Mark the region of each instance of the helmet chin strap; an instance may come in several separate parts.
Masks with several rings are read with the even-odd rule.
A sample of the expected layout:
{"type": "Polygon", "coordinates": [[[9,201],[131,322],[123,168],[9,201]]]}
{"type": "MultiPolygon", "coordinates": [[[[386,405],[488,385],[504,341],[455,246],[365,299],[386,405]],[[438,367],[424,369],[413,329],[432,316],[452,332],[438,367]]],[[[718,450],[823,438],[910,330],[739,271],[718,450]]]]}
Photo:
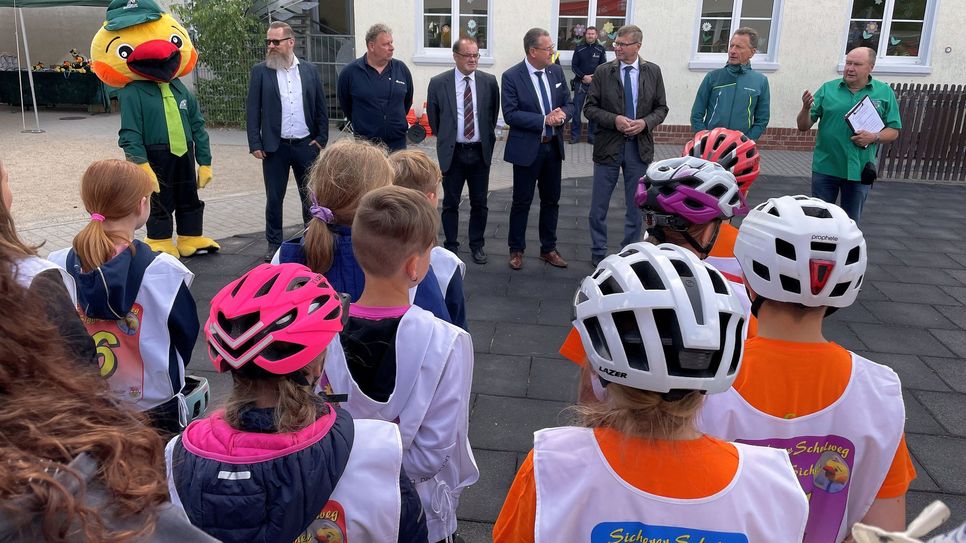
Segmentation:
{"type": "Polygon", "coordinates": [[[702,259],[706,258],[710,253],[720,232],[721,221],[717,220],[715,224],[713,232],[708,243],[705,245],[700,244],[687,230],[678,231],[698,254],[702,259]]]}

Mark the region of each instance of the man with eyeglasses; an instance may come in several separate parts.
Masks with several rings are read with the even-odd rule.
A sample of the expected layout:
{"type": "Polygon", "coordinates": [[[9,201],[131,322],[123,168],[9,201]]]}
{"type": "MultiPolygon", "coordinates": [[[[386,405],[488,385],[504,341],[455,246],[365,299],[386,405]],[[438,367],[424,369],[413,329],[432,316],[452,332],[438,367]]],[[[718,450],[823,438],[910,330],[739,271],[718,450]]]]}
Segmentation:
{"type": "Polygon", "coordinates": [[[601,65],[594,72],[583,113],[591,121],[598,124],[593,150],[594,178],[588,219],[591,239],[591,263],[595,268],[608,253],[606,220],[609,204],[621,170],[624,176],[625,221],[623,238],[619,248],[640,240],[643,217],[633,201],[638,181],[646,171],[654,152],[653,131],[667,117],[668,109],[661,69],[654,63],[642,60],[639,56],[643,35],[641,29],[633,24],[620,27],[614,40],[615,60],[601,65]]]}
{"type": "Polygon", "coordinates": [[[265,234],[268,246],[264,261],[271,260],[282,241],[282,206],[288,182],[290,168],[294,172],[302,206],[303,223],[307,224],[311,218],[306,190],[308,169],[328,140],[328,119],[323,86],[317,69],[311,63],[301,63],[294,53],[295,42],[294,33],[288,24],[278,21],[269,24],[266,41],[267,52],[265,60],[252,68],[247,101],[247,133],[250,152],[256,158],[261,160],[266,193],[265,234]]]}
{"type": "Polygon", "coordinates": [[[358,137],[386,145],[390,151],[406,149],[406,134],[409,127],[406,116],[412,104],[414,91],[412,76],[408,68],[402,61],[393,58],[394,46],[392,31],[387,25],[379,23],[371,26],[365,35],[366,51],[362,56],[345,66],[339,75],[338,86],[338,98],[344,113],[352,124],[353,133],[358,137]]]}
{"type": "Polygon", "coordinates": [[[487,196],[490,167],[495,141],[495,129],[499,113],[500,94],[496,79],[493,75],[478,70],[479,48],[475,38],[463,37],[453,45],[453,56],[456,66],[455,70],[448,70],[432,78],[428,88],[427,112],[431,129],[436,136],[437,157],[443,174],[443,198],[441,220],[445,238],[444,247],[454,253],[458,253],[459,206],[464,184],[468,185],[470,209],[468,242],[473,262],[484,265],[488,260],[484,248],[484,235],[487,219],[487,196]]]}
{"type": "Polygon", "coordinates": [[[526,58],[503,73],[501,99],[504,119],[510,128],[505,148],[504,160],[513,164],[513,189],[508,233],[509,267],[514,270],[522,270],[528,216],[535,190],[539,190],[540,204],[539,225],[540,259],[555,267],[567,267],[568,263],[557,251],[556,227],[558,221],[562,163],[565,154],[562,138],[563,125],[574,113],[568,84],[561,67],[552,62],[554,48],[548,31],[540,28],[532,28],[525,34],[523,42],[526,58]]]}

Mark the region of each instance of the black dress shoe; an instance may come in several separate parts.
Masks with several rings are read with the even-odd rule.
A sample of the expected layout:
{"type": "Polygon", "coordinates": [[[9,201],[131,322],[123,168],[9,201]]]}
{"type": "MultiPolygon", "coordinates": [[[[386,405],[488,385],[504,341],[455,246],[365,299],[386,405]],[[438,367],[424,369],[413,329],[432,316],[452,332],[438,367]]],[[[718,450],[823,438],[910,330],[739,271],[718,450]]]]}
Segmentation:
{"type": "Polygon", "coordinates": [[[477,264],[487,264],[487,256],[485,252],[482,247],[480,248],[472,249],[471,254],[472,252],[472,257],[473,261],[477,264]]]}
{"type": "Polygon", "coordinates": [[[279,245],[269,244],[268,250],[265,254],[263,258],[264,262],[271,262],[279,248],[279,245]]]}

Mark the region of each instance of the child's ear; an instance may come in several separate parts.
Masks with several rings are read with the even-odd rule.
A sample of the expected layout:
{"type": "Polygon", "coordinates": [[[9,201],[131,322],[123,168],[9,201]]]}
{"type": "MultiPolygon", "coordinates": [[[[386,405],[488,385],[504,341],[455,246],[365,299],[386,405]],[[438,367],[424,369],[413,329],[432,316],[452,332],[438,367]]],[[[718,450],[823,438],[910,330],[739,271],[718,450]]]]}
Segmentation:
{"type": "Polygon", "coordinates": [[[420,255],[417,252],[406,259],[404,265],[405,276],[414,284],[419,281],[419,263],[420,255]]]}

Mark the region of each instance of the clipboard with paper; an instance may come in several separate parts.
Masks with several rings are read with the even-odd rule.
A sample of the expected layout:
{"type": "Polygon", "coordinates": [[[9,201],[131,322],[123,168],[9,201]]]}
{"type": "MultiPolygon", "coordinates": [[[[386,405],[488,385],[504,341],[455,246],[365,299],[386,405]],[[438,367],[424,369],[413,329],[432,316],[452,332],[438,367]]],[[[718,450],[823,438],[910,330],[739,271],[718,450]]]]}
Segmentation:
{"type": "Polygon", "coordinates": [[[885,125],[868,95],[853,106],[845,116],[846,121],[854,133],[862,131],[873,133],[877,133],[884,129],[885,125]]]}

